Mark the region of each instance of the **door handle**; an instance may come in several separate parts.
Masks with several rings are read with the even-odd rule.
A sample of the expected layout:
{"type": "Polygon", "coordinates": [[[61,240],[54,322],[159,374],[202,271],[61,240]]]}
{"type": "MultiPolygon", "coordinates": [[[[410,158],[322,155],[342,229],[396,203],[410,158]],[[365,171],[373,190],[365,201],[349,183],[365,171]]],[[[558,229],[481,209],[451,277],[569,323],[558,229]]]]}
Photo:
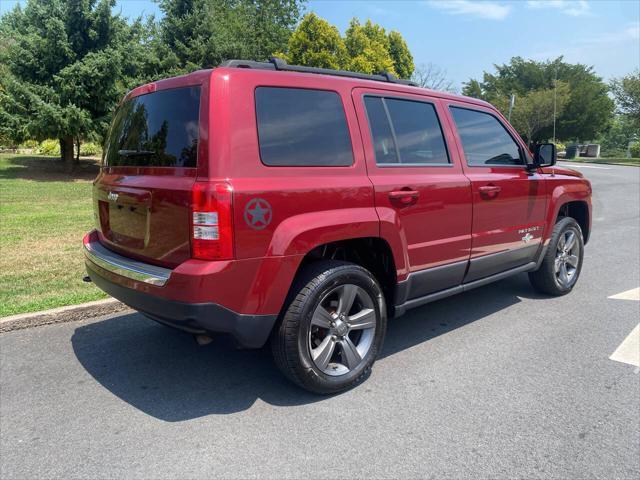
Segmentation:
{"type": "Polygon", "coordinates": [[[396,201],[403,205],[410,205],[418,199],[419,195],[419,191],[413,190],[398,190],[389,192],[389,197],[392,201],[396,201]]]}
{"type": "Polygon", "coordinates": [[[494,198],[500,193],[501,189],[501,187],[496,185],[484,185],[486,186],[481,186],[479,187],[479,191],[481,195],[487,198],[494,198]]]}

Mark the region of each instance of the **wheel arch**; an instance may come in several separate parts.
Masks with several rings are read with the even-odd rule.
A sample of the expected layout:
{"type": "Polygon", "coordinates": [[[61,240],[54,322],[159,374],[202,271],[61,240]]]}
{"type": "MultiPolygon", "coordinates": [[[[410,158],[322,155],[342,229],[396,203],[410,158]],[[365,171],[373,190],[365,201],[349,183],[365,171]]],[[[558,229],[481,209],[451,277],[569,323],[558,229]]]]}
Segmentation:
{"type": "Polygon", "coordinates": [[[584,244],[587,244],[590,236],[591,225],[590,224],[590,210],[586,201],[578,200],[571,201],[568,201],[559,206],[557,215],[556,216],[556,220],[561,217],[572,217],[579,225],[583,234],[584,244]]]}
{"type": "Polygon", "coordinates": [[[545,239],[546,243],[550,238],[555,224],[560,216],[569,216],[575,219],[582,229],[585,245],[590,237],[592,222],[591,189],[590,184],[585,180],[581,179],[579,180],[567,181],[554,187],[550,193],[545,239]]]}
{"type": "MultiPolygon", "coordinates": [[[[295,280],[306,266],[321,260],[341,260],[353,263],[366,269],[374,275],[382,288],[387,306],[387,313],[391,316],[394,303],[395,289],[397,282],[397,273],[395,261],[391,247],[385,239],[373,236],[343,239],[326,243],[313,247],[302,259],[297,268],[291,288],[296,284],[295,280]]],[[[282,309],[286,308],[287,299],[282,309]]],[[[291,290],[287,298],[291,297],[291,290]]]]}

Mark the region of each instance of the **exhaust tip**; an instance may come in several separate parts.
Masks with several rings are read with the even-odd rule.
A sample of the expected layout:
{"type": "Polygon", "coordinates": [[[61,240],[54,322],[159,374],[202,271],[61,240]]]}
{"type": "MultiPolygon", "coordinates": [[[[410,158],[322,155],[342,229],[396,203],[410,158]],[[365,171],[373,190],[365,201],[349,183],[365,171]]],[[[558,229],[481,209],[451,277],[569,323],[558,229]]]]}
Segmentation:
{"type": "Polygon", "coordinates": [[[83,282],[87,283],[91,283],[92,281],[90,277],[90,276],[87,275],[82,278],[83,282]]]}
{"type": "Polygon", "coordinates": [[[213,338],[207,335],[199,334],[194,335],[195,342],[200,346],[205,346],[213,342],[213,338]]]}

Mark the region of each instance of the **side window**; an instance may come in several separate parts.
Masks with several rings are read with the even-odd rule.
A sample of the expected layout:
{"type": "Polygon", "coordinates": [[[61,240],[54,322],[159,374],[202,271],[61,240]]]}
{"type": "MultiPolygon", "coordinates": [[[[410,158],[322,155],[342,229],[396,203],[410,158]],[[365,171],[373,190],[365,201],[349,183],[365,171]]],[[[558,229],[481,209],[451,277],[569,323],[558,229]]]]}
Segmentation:
{"type": "Polygon", "coordinates": [[[451,107],[451,111],[461,140],[467,162],[469,166],[524,165],[518,145],[497,118],[487,113],[463,108],[451,107]]]}
{"type": "Polygon", "coordinates": [[[449,160],[440,124],[434,106],[429,103],[393,98],[368,97],[364,98],[376,156],[376,163],[380,165],[391,164],[436,165],[448,164],[449,160]]]}
{"type": "Polygon", "coordinates": [[[318,90],[272,87],[258,87],[255,92],[257,123],[260,153],[262,162],[269,166],[350,166],[353,162],[352,147],[344,110],[340,96],[335,92],[318,90]]]}

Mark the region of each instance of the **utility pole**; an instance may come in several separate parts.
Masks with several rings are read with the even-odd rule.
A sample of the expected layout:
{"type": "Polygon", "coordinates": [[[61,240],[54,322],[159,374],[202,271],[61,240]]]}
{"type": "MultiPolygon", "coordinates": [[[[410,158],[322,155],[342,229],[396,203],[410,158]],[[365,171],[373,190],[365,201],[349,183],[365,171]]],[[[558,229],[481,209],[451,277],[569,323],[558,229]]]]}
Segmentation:
{"type": "Polygon", "coordinates": [[[515,99],[515,94],[511,94],[509,107],[508,116],[508,121],[510,122],[511,115],[513,107],[514,107],[515,99]]]}

